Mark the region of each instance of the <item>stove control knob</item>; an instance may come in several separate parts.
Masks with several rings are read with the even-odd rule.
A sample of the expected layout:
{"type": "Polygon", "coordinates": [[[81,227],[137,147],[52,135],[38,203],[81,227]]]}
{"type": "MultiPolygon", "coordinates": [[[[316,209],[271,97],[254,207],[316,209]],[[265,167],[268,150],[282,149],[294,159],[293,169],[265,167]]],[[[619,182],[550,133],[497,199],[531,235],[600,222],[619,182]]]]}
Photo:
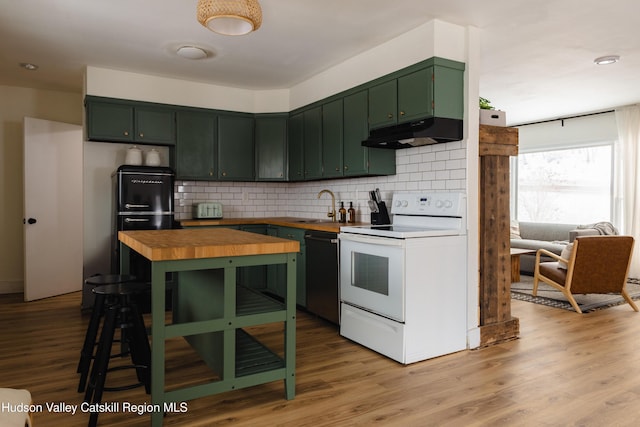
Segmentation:
{"type": "Polygon", "coordinates": [[[398,207],[400,207],[402,203],[400,200],[396,200],[395,202],[395,206],[398,207]]]}
{"type": "Polygon", "coordinates": [[[449,209],[452,208],[453,204],[454,203],[450,200],[446,200],[445,203],[445,208],[449,209]]]}
{"type": "Polygon", "coordinates": [[[436,203],[436,208],[443,208],[444,206],[444,202],[441,200],[437,200],[436,203]]]}

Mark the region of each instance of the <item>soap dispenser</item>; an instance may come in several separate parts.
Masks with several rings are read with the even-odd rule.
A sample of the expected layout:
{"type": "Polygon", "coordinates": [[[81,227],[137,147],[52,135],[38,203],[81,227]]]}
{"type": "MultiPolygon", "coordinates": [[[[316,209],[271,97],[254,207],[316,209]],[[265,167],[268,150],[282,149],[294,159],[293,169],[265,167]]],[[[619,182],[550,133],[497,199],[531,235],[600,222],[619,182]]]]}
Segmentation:
{"type": "Polygon", "coordinates": [[[353,203],[351,200],[350,205],[350,206],[347,212],[347,222],[352,223],[356,222],[355,221],[355,210],[353,207],[353,203]]]}
{"type": "Polygon", "coordinates": [[[344,206],[344,202],[340,202],[339,215],[338,213],[339,222],[342,223],[346,223],[346,218],[347,214],[346,210],[344,206]]]}

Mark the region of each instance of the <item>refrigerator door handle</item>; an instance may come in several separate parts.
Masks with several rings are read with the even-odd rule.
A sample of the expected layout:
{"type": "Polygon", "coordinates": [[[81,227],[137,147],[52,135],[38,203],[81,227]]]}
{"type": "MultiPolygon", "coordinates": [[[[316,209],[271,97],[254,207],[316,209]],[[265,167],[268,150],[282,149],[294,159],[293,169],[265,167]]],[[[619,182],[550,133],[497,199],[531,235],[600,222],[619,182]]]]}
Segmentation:
{"type": "Polygon", "coordinates": [[[149,219],[141,218],[126,218],[125,217],[124,222],[128,223],[137,222],[149,222],[149,219]]]}
{"type": "Polygon", "coordinates": [[[125,204],[125,208],[127,209],[136,208],[149,208],[150,206],[146,204],[127,204],[129,203],[125,204]]]}

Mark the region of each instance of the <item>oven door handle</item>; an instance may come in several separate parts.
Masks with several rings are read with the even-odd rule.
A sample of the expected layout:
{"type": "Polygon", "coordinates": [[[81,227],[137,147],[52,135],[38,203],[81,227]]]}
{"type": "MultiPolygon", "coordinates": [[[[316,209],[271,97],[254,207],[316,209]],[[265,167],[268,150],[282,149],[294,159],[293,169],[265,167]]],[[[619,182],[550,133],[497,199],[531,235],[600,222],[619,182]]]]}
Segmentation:
{"type": "Polygon", "coordinates": [[[387,238],[383,238],[367,236],[351,234],[347,234],[341,233],[338,238],[347,242],[354,242],[368,244],[372,244],[382,246],[396,247],[400,247],[404,246],[404,239],[387,238]]]}

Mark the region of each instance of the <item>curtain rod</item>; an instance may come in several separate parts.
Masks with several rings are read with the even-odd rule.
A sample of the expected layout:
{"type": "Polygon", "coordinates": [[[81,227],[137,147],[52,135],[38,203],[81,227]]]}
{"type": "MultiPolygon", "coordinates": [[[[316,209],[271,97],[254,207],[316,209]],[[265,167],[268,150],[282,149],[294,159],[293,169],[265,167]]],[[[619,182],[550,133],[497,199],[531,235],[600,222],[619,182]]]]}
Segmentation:
{"type": "Polygon", "coordinates": [[[561,121],[564,127],[564,120],[579,118],[597,115],[615,112],[615,110],[608,110],[599,112],[583,114],[558,118],[528,123],[513,126],[516,127],[525,126],[537,124],[548,123],[557,121],[561,121]]]}

